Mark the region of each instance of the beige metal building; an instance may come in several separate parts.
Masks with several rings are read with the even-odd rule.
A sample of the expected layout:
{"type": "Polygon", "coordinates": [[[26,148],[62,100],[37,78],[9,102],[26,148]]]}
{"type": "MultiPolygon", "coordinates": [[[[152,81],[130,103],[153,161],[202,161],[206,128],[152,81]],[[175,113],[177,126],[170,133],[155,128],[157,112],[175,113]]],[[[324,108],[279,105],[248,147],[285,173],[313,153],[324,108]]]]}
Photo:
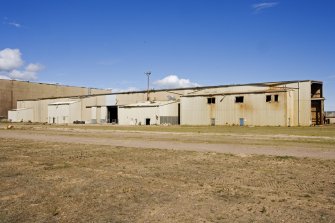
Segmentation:
{"type": "Polygon", "coordinates": [[[17,108],[17,100],[34,99],[53,97],[59,97],[81,95],[85,95],[107,93],[111,93],[111,91],[109,90],[82,87],[68,86],[56,84],[37,83],[33,82],[12,80],[8,80],[0,79],[0,118],[6,118],[9,110],[17,108]]]}
{"type": "Polygon", "coordinates": [[[222,86],[204,89],[185,95],[181,96],[181,123],[187,125],[234,125],[279,126],[318,125],[323,124],[324,99],[322,93],[322,82],[318,81],[292,81],[286,82],[261,83],[244,85],[222,86]]]}
{"type": "MultiPolygon", "coordinates": [[[[17,103],[18,108],[28,108],[33,110],[32,122],[49,122],[48,104],[70,101],[80,101],[80,106],[76,106],[80,113],[77,117],[86,123],[111,123],[123,125],[148,124],[213,125],[244,125],[267,126],[306,126],[323,124],[324,112],[323,83],[319,81],[304,80],[302,81],[290,81],[261,83],[237,85],[228,85],[172,89],[150,90],[149,101],[147,101],[147,91],[104,94],[98,95],[85,95],[77,97],[40,99],[36,100],[22,100],[17,103]]],[[[69,119],[73,120],[78,118],[69,119]]]]}

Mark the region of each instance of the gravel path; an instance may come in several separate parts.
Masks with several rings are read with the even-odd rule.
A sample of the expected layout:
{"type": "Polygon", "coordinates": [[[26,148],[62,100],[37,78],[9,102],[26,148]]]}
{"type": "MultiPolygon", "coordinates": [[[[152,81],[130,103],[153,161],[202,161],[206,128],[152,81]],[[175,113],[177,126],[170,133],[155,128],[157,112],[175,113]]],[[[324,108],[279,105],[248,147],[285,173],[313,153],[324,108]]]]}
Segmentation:
{"type": "MultiPolygon", "coordinates": [[[[335,159],[335,150],[328,150],[317,148],[295,147],[289,147],[280,148],[273,146],[245,145],[237,144],[213,143],[202,142],[202,143],[183,142],[171,140],[148,140],[144,137],[139,139],[138,137],[139,133],[134,133],[128,132],[124,138],[120,132],[116,132],[117,137],[97,136],[83,137],[78,133],[66,135],[62,131],[62,135],[58,134],[48,134],[48,132],[36,131],[10,130],[0,130],[0,138],[13,138],[17,139],[41,141],[54,142],[68,143],[85,144],[106,145],[137,148],[148,148],[167,149],[182,150],[206,152],[229,153],[243,156],[255,154],[260,155],[289,156],[328,159],[335,159]],[[132,134],[137,137],[129,139],[132,134]]],[[[195,139],[197,136],[195,133],[194,135],[195,139]]]]}

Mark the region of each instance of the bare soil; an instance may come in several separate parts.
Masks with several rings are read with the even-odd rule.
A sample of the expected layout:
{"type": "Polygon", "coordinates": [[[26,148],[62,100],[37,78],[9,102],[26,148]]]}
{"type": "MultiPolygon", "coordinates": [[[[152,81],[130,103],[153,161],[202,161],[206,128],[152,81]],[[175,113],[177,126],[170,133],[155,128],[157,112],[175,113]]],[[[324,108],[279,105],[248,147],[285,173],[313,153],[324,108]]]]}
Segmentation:
{"type": "Polygon", "coordinates": [[[39,125],[29,126],[15,126],[14,130],[0,130],[0,222],[335,222],[335,160],[332,156],[334,150],[333,137],[329,135],[286,134],[278,133],[274,136],[260,131],[251,133],[225,132],[198,132],[138,131],[115,129],[79,129],[70,127],[60,128],[39,125]],[[282,151],[273,155],[274,150],[282,151]]]}
{"type": "MultiPolygon", "coordinates": [[[[254,154],[263,155],[305,157],[328,159],[335,159],[335,128],[328,128],[325,135],[319,135],[315,133],[320,133],[319,128],[309,128],[308,134],[303,135],[307,128],[302,128],[299,132],[295,130],[294,134],[269,134],[270,128],[258,128],[255,132],[252,128],[250,133],[244,132],[246,128],[241,128],[241,133],[237,132],[235,127],[229,132],[222,132],[223,127],[216,132],[204,132],[209,127],[196,128],[202,132],[168,132],[169,128],[161,128],[162,131],[148,131],[145,127],[135,130],[112,128],[107,129],[103,126],[92,126],[96,128],[85,128],[87,129],[65,126],[33,125],[18,125],[12,130],[0,130],[0,138],[9,138],[26,139],[40,141],[73,143],[88,144],[107,145],[127,147],[168,149],[181,150],[187,150],[205,152],[209,152],[228,153],[240,155],[250,155],[254,154]],[[334,136],[329,133],[333,131],[334,136]]],[[[289,128],[281,128],[284,130],[289,128]]]]}

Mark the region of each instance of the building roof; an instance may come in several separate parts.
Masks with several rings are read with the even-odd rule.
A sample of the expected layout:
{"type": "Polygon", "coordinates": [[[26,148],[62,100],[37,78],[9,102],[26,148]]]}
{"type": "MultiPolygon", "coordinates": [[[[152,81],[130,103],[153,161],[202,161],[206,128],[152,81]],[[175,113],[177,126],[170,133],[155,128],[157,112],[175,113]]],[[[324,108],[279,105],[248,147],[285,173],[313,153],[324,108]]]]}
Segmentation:
{"type": "Polygon", "coordinates": [[[287,89],[279,88],[277,89],[269,89],[259,90],[233,91],[224,91],[216,92],[218,91],[208,92],[196,92],[181,96],[182,97],[198,97],[202,96],[206,97],[207,96],[232,95],[236,95],[255,94],[264,94],[269,93],[267,94],[273,93],[286,92],[289,90],[287,89]]]}
{"type": "Polygon", "coordinates": [[[16,109],[12,109],[8,111],[15,111],[28,110],[33,108],[18,108],[16,109]]]}
{"type": "Polygon", "coordinates": [[[138,107],[157,107],[166,105],[178,102],[176,101],[145,101],[143,102],[142,102],[131,104],[119,106],[119,107],[124,108],[128,108],[133,107],[131,108],[138,107]]]}
{"type": "MultiPolygon", "coordinates": [[[[220,85],[211,86],[191,87],[182,88],[162,89],[151,89],[150,91],[151,93],[165,91],[173,93],[172,91],[189,90],[200,90],[212,88],[232,87],[235,86],[273,86],[287,84],[302,82],[307,82],[318,83],[322,84],[323,82],[322,81],[314,80],[296,80],[292,81],[288,81],[268,82],[258,83],[240,84],[220,85]]],[[[82,98],[99,96],[112,95],[132,94],[137,93],[147,93],[147,90],[144,90],[140,91],[132,91],[126,92],[106,93],[90,95],[79,95],[59,97],[52,97],[35,99],[17,100],[20,101],[34,101],[47,99],[66,98],[82,98]]]]}
{"type": "Polygon", "coordinates": [[[21,82],[34,84],[49,85],[59,86],[66,87],[70,87],[83,88],[88,89],[105,90],[109,90],[111,89],[106,89],[91,87],[78,86],[66,85],[58,83],[45,83],[41,82],[27,81],[20,80],[8,79],[0,79],[0,81],[17,82],[21,82]]]}
{"type": "Polygon", "coordinates": [[[335,118],[335,111],[326,111],[325,114],[326,117],[329,118],[335,118]]]}
{"type": "Polygon", "coordinates": [[[58,102],[50,103],[47,105],[67,105],[79,102],[77,101],[66,101],[62,102],[58,102]]]}

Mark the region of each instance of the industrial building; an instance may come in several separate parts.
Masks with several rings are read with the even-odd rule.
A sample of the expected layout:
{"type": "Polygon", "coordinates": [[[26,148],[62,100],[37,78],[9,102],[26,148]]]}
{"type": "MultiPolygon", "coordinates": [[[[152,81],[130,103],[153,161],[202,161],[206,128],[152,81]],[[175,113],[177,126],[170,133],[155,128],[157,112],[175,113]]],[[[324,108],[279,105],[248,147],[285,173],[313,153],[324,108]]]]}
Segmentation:
{"type": "Polygon", "coordinates": [[[96,95],[84,95],[72,97],[59,97],[25,100],[18,100],[17,109],[27,109],[33,111],[24,113],[20,110],[11,110],[12,121],[27,120],[27,114],[31,116],[29,121],[36,122],[61,123],[72,123],[76,121],[82,121],[86,123],[110,123],[122,125],[158,125],[162,124],[201,125],[241,125],[264,126],[306,126],[323,124],[324,116],[324,108],[323,85],[322,81],[303,80],[299,81],[288,81],[231,85],[226,85],[186,88],[154,90],[104,94],[96,95]],[[20,117],[21,112],[25,117],[20,117]]]}
{"type": "Polygon", "coordinates": [[[44,98],[51,97],[59,97],[90,94],[95,95],[93,94],[110,93],[112,90],[107,90],[94,88],[80,87],[70,86],[55,84],[38,83],[26,81],[8,80],[4,79],[0,79],[0,118],[7,118],[8,111],[17,108],[17,100],[34,99],[44,98]]]}

